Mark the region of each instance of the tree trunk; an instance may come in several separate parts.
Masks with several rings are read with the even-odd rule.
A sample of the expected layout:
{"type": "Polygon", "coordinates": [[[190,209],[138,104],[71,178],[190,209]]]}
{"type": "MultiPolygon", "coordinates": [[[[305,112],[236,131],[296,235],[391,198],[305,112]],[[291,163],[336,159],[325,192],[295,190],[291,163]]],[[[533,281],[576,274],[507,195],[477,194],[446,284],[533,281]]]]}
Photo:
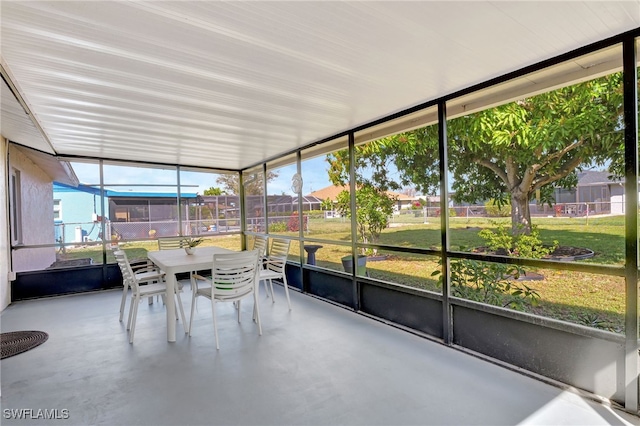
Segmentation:
{"type": "Polygon", "coordinates": [[[515,189],[511,194],[511,208],[512,230],[513,235],[525,234],[528,235],[531,233],[531,218],[529,206],[529,194],[523,192],[515,189]]]}

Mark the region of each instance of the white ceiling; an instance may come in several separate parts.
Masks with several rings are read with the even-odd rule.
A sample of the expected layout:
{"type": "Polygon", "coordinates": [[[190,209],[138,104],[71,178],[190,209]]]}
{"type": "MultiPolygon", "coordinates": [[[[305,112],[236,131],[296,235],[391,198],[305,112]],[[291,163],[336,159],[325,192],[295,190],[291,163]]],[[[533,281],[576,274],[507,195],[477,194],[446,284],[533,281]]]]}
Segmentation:
{"type": "Polygon", "coordinates": [[[402,110],[640,26],[640,1],[573,1],[565,2],[481,1],[347,2],[333,1],[249,2],[189,1],[162,2],[70,1],[5,1],[0,2],[1,26],[1,63],[4,75],[22,98],[37,124],[30,123],[6,85],[2,84],[2,134],[13,141],[52,154],[135,160],[226,169],[243,169],[321,139],[402,110]]]}

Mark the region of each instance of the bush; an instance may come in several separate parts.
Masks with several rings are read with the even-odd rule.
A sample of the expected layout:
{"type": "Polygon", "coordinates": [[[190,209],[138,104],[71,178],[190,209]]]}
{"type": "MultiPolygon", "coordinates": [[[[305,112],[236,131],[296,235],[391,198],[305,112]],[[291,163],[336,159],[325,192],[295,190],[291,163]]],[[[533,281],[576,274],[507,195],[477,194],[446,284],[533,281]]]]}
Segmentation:
{"type": "Polygon", "coordinates": [[[510,203],[500,204],[500,205],[496,203],[496,200],[492,199],[485,203],[485,207],[487,215],[491,217],[509,217],[511,214],[511,207],[510,203]]]}
{"type": "Polygon", "coordinates": [[[269,232],[272,233],[280,233],[285,232],[289,229],[287,223],[283,222],[272,222],[269,226],[269,232]]]}
{"type": "Polygon", "coordinates": [[[495,232],[489,229],[484,229],[477,234],[483,238],[490,249],[498,252],[501,251],[508,256],[532,258],[542,258],[555,250],[558,245],[558,241],[554,241],[551,246],[545,246],[541,240],[537,226],[532,225],[531,234],[518,233],[514,235],[503,224],[499,224],[495,232]]]}
{"type": "MultiPolygon", "coordinates": [[[[294,212],[290,217],[287,226],[288,230],[292,232],[296,232],[300,230],[300,221],[299,219],[300,215],[298,212],[294,212]]],[[[308,218],[307,216],[303,216],[303,225],[305,230],[307,227],[307,222],[308,218]]]]}
{"type": "MultiPolygon", "coordinates": [[[[521,311],[528,305],[537,306],[539,302],[540,296],[535,289],[514,280],[524,273],[523,269],[516,265],[502,264],[463,259],[450,261],[450,276],[451,294],[457,297],[521,311]]],[[[440,275],[439,281],[442,286],[441,270],[437,270],[431,275],[440,275]]]]}

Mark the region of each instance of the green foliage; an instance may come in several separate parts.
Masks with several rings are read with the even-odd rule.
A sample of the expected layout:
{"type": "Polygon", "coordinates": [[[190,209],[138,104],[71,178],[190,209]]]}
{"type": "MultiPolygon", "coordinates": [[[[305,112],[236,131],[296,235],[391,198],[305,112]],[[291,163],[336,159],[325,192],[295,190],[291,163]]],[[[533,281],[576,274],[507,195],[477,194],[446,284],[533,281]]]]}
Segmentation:
{"type": "MultiPolygon", "coordinates": [[[[264,193],[264,175],[262,172],[246,175],[243,182],[246,195],[259,195],[264,193]]],[[[225,193],[238,195],[240,194],[239,175],[227,173],[221,175],[216,179],[216,183],[222,186],[225,193]]],[[[269,171],[267,173],[267,183],[275,179],[279,176],[277,172],[269,171]]]]}
{"type": "Polygon", "coordinates": [[[554,241],[552,246],[544,246],[537,226],[532,226],[530,234],[520,233],[512,233],[502,224],[498,224],[497,228],[495,232],[489,229],[483,229],[477,234],[485,240],[486,245],[492,250],[514,257],[537,258],[541,258],[548,255],[556,249],[558,245],[558,241],[554,241]]]}
{"type": "MultiPolygon", "coordinates": [[[[374,243],[378,241],[380,234],[389,224],[389,219],[393,212],[394,198],[389,195],[388,191],[401,189],[400,185],[388,174],[388,165],[384,147],[385,138],[362,145],[356,146],[356,188],[355,195],[357,230],[358,238],[365,243],[374,243]]],[[[349,181],[349,155],[348,150],[342,150],[327,155],[327,160],[329,164],[329,177],[334,186],[346,185],[349,181]]],[[[344,217],[351,217],[350,192],[345,190],[338,194],[335,207],[344,217]]]]}
{"type": "Polygon", "coordinates": [[[587,313],[589,312],[579,315],[578,320],[579,323],[593,328],[607,329],[609,325],[606,320],[601,319],[599,315],[594,313],[587,313]]]}
{"type": "Polygon", "coordinates": [[[288,227],[287,223],[280,221],[278,222],[273,222],[269,224],[269,232],[272,233],[282,233],[287,231],[288,227]]]}
{"type": "MultiPolygon", "coordinates": [[[[358,237],[365,243],[374,243],[378,241],[381,233],[389,224],[389,218],[393,212],[394,200],[386,194],[369,185],[366,185],[356,190],[356,216],[358,237]]],[[[336,208],[343,216],[351,217],[351,213],[350,192],[345,190],[338,194],[336,208]]]]}
{"type": "Polygon", "coordinates": [[[498,200],[493,199],[485,203],[485,207],[487,215],[491,217],[509,217],[511,214],[511,205],[509,202],[505,202],[499,203],[498,200]]]}
{"type": "Polygon", "coordinates": [[[328,199],[322,200],[321,205],[321,209],[324,210],[329,210],[327,211],[333,210],[334,205],[331,199],[327,198],[328,199]]]}
{"type": "Polygon", "coordinates": [[[218,196],[223,195],[225,194],[223,190],[221,188],[215,187],[211,187],[209,188],[204,190],[204,191],[203,195],[208,196],[218,196]]]}
{"type": "MultiPolygon", "coordinates": [[[[464,259],[450,261],[450,283],[452,295],[463,298],[480,302],[519,310],[523,310],[528,306],[537,306],[540,296],[534,288],[516,280],[527,272],[522,266],[464,259]]],[[[556,240],[552,246],[545,246],[540,238],[538,229],[534,225],[530,234],[518,233],[512,233],[502,224],[498,224],[496,232],[489,229],[483,229],[478,234],[489,248],[498,253],[514,257],[541,258],[552,252],[559,245],[556,240]]],[[[436,270],[432,275],[441,275],[441,270],[436,270]]]]}
{"type": "MultiPolygon", "coordinates": [[[[452,295],[458,297],[479,302],[523,311],[528,305],[534,306],[538,305],[540,297],[536,290],[522,283],[516,281],[524,272],[522,268],[516,265],[502,264],[463,259],[450,261],[450,286],[452,295]]],[[[439,276],[439,282],[442,286],[442,273],[440,269],[433,271],[432,276],[439,276]]]]}
{"type": "Polygon", "coordinates": [[[197,246],[201,244],[204,240],[203,238],[195,238],[187,237],[182,240],[182,246],[190,247],[192,248],[197,246]]]}
{"type": "MultiPolygon", "coordinates": [[[[570,187],[575,184],[574,172],[584,166],[607,167],[614,173],[620,175],[623,161],[623,139],[620,125],[622,110],[621,72],[516,101],[447,121],[447,141],[449,149],[449,171],[453,174],[452,185],[454,201],[471,203],[489,199],[509,201],[513,209],[513,230],[529,233],[531,220],[527,203],[539,194],[542,202],[551,203],[553,186],[570,187]]],[[[357,156],[357,160],[374,158],[372,180],[380,179],[382,185],[393,179],[388,175],[394,168],[378,166],[392,161],[400,174],[403,185],[411,185],[424,194],[437,193],[440,184],[437,125],[427,127],[391,136],[365,145],[369,151],[378,151],[376,156],[367,152],[357,156]]]]}

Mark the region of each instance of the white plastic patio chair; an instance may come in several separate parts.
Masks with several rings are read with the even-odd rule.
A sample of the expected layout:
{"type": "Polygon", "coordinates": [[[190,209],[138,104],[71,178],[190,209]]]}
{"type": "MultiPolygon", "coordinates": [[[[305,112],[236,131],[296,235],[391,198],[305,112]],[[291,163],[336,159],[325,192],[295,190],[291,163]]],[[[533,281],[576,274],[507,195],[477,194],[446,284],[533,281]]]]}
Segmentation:
{"type": "Polygon", "coordinates": [[[185,240],[184,237],[176,236],[174,237],[160,237],[157,239],[158,245],[158,250],[167,250],[174,249],[183,248],[185,244],[185,240]]]}
{"type": "Polygon", "coordinates": [[[254,242],[253,249],[259,251],[259,259],[263,260],[266,258],[267,252],[268,241],[268,237],[264,236],[255,236],[254,238],[254,242]]]}
{"type": "MultiPolygon", "coordinates": [[[[146,272],[140,273],[135,273],[132,268],[126,254],[123,250],[115,250],[114,255],[122,272],[124,289],[131,289],[131,300],[127,325],[127,330],[130,330],[130,343],[133,343],[139,302],[143,297],[151,297],[159,295],[167,298],[167,291],[166,284],[164,280],[164,272],[161,271],[152,275],[146,272]]],[[[175,296],[177,298],[176,309],[179,313],[185,329],[185,333],[187,332],[185,315],[179,293],[176,289],[175,296]]]]}
{"type": "Polygon", "coordinates": [[[282,280],[284,287],[289,309],[291,311],[291,305],[287,279],[285,271],[287,259],[289,251],[290,240],[274,238],[272,242],[269,252],[264,263],[265,267],[259,271],[259,281],[265,283],[265,289],[267,293],[271,295],[272,303],[275,303],[273,288],[273,280],[276,279],[282,280]]]}
{"type": "MultiPolygon", "coordinates": [[[[153,263],[148,260],[139,260],[135,261],[130,261],[129,263],[133,272],[138,276],[139,282],[148,283],[152,283],[160,281],[164,274],[164,272],[159,270],[153,263]]],[[[120,307],[119,321],[122,322],[126,301],[130,287],[127,283],[123,281],[123,290],[120,307]]],[[[116,251],[123,250],[118,246],[116,245],[112,247],[114,255],[116,251]]],[[[151,296],[148,301],[150,305],[154,302],[151,296]]],[[[122,273],[122,269],[119,264],[121,271],[122,273]]]]}
{"type": "Polygon", "coordinates": [[[257,300],[257,278],[259,254],[258,250],[231,253],[215,254],[213,258],[211,276],[211,281],[203,277],[191,281],[195,287],[192,298],[191,315],[188,329],[191,334],[195,303],[197,297],[202,296],[211,300],[214,331],[216,347],[219,351],[219,343],[217,327],[216,304],[220,302],[237,302],[237,319],[239,324],[241,320],[241,300],[252,295],[254,299],[254,317],[257,323],[260,336],[262,331],[257,300]],[[207,287],[199,286],[206,281],[207,287]]]}
{"type": "MultiPolygon", "coordinates": [[[[186,246],[185,238],[180,236],[175,236],[171,237],[160,237],[157,239],[158,245],[158,250],[169,250],[183,248],[186,246]]],[[[176,281],[177,288],[179,291],[183,291],[184,283],[180,281],[176,281]]],[[[189,275],[193,275],[196,271],[192,271],[189,275]]]]}

